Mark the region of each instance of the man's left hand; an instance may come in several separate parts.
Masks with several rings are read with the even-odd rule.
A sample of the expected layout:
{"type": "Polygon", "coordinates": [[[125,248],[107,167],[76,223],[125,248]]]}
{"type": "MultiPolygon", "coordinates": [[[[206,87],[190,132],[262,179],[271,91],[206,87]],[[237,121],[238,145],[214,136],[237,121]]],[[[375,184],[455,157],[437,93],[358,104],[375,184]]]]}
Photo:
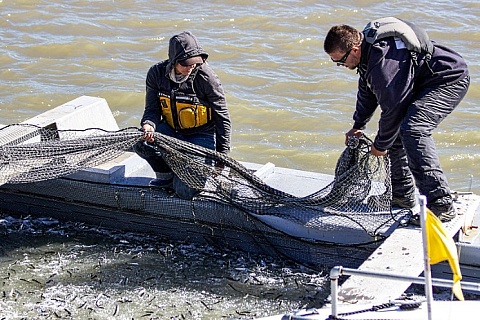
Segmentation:
{"type": "Polygon", "coordinates": [[[383,151],[380,151],[375,148],[373,144],[372,143],[371,149],[371,153],[376,156],[383,156],[387,154],[387,150],[383,151]]]}

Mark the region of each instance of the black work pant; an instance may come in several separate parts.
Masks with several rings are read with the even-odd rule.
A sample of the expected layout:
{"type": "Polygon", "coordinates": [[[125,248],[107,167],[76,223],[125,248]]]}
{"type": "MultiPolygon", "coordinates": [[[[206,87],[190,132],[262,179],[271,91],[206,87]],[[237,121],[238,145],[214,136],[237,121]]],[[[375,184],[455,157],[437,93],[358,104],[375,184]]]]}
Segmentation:
{"type": "Polygon", "coordinates": [[[427,88],[419,92],[416,98],[409,107],[400,127],[400,134],[389,152],[391,161],[392,179],[392,192],[394,197],[402,197],[411,195],[414,191],[415,184],[421,194],[427,197],[427,204],[448,207],[453,201],[446,177],[441,167],[432,135],[432,131],[456,108],[465,95],[469,87],[470,79],[467,77],[453,84],[441,86],[434,88],[427,88]]]}

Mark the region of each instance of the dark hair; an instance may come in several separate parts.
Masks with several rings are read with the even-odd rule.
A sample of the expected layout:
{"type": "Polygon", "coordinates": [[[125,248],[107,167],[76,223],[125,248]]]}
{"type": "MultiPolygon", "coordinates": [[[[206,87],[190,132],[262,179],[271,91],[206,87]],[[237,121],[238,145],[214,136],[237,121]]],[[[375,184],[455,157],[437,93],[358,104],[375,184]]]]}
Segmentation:
{"type": "Polygon", "coordinates": [[[328,54],[335,52],[335,51],[346,52],[352,48],[352,47],[361,43],[362,37],[360,33],[354,28],[350,26],[346,25],[338,25],[332,27],[329,31],[324,41],[324,51],[328,54]]]}

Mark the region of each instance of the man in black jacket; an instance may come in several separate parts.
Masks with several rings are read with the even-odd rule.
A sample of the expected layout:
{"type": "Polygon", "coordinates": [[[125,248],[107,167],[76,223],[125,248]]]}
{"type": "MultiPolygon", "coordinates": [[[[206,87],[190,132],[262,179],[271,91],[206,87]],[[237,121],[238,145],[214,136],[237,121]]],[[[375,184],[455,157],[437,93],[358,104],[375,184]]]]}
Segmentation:
{"type": "Polygon", "coordinates": [[[392,205],[404,208],[413,208],[415,204],[415,184],[421,194],[427,196],[427,207],[443,221],[449,221],[456,216],[451,193],[446,177],[441,167],[432,136],[432,132],[455,108],[466,94],[469,84],[469,73],[464,59],[454,51],[429,39],[426,32],[412,24],[393,17],[389,17],[371,21],[361,33],[349,25],[340,25],[330,28],[324,42],[324,50],[336,64],[358,72],[359,76],[356,110],[353,117],[353,128],[346,133],[347,138],[353,135],[361,135],[379,105],[381,110],[377,134],[370,152],[377,156],[384,156],[388,151],[391,161],[392,187],[392,205]]]}
{"type": "Polygon", "coordinates": [[[146,87],[145,108],[141,122],[142,129],[145,133],[144,140],[134,145],[134,150],[147,161],[155,172],[157,178],[151,181],[150,185],[156,187],[169,187],[173,184],[181,186],[175,189],[178,195],[184,198],[190,198],[195,195],[195,190],[189,188],[180,182],[162,158],[161,154],[153,145],[153,132],[159,132],[166,135],[226,154],[230,153],[231,129],[230,117],[222,85],[218,77],[206,62],[209,54],[200,46],[196,37],[188,30],[172,37],[169,42],[168,59],[154,65],[149,69],[146,79],[146,87]]]}

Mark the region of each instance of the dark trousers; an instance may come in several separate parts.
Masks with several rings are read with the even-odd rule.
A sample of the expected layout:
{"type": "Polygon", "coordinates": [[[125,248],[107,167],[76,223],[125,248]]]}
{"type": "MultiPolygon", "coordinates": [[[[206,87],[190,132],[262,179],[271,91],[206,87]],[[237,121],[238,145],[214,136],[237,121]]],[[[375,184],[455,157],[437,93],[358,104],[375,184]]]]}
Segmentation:
{"type": "Polygon", "coordinates": [[[389,153],[391,161],[392,181],[392,190],[393,196],[401,197],[410,195],[414,190],[415,184],[419,190],[420,194],[425,195],[427,199],[427,204],[448,207],[453,201],[446,177],[441,167],[431,132],[456,108],[467,92],[470,81],[468,77],[456,83],[433,88],[427,88],[419,92],[416,98],[409,107],[400,127],[400,133],[389,153]]]}
{"type": "MultiPolygon", "coordinates": [[[[157,126],[156,131],[171,137],[210,149],[215,150],[215,133],[214,129],[210,129],[204,132],[187,135],[175,132],[167,123],[164,122],[157,126]]],[[[146,160],[156,173],[167,173],[172,171],[163,159],[161,150],[153,144],[144,141],[140,141],[133,146],[134,151],[141,157],[146,160]]],[[[190,188],[184,183],[174,174],[173,186],[176,192],[180,197],[190,199],[198,192],[194,189],[190,188]]]]}

